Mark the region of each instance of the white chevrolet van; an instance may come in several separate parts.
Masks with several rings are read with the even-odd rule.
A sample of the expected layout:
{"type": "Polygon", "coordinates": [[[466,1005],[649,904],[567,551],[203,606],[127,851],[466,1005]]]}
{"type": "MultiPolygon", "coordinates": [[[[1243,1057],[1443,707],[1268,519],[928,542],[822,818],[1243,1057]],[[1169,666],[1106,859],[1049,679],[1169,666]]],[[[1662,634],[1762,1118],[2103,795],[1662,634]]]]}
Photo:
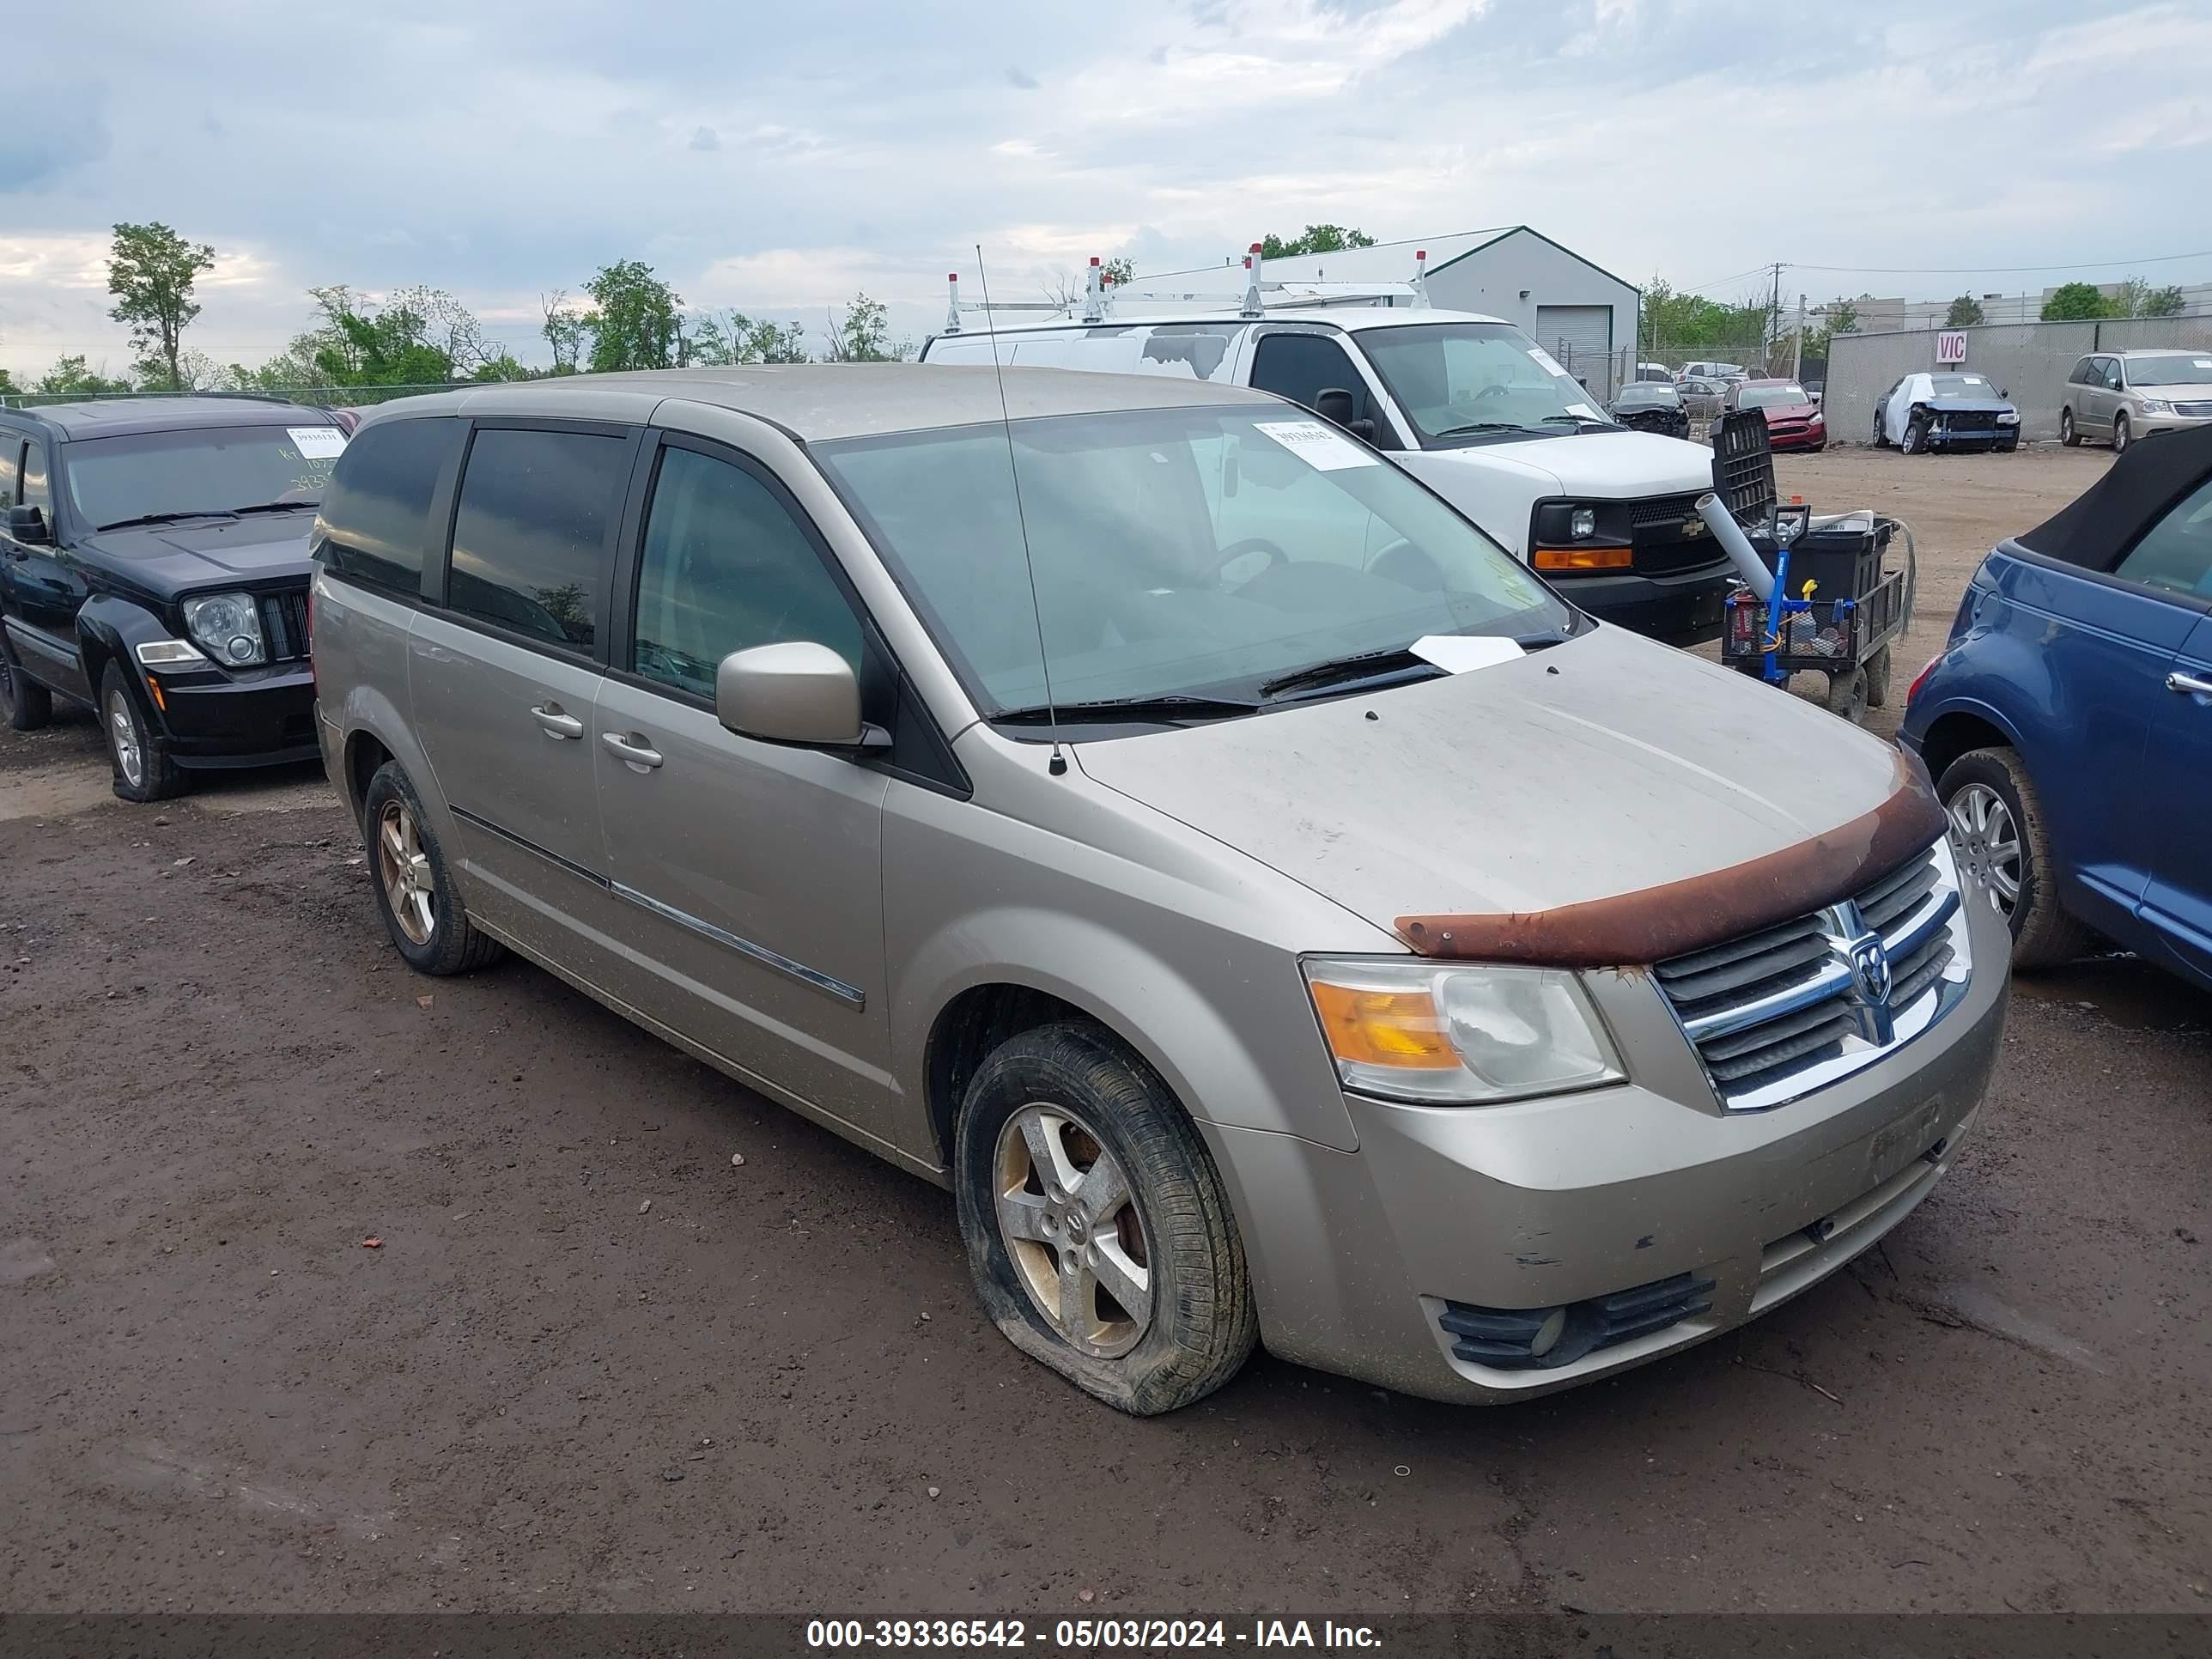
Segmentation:
{"type": "Polygon", "coordinates": [[[1607,417],[1595,398],[1516,325],[1479,314],[1401,305],[1322,303],[1246,312],[1194,309],[1177,314],[1061,319],[936,335],[921,356],[933,364],[989,364],[995,347],[1000,363],[1170,376],[1275,392],[1336,422],[1395,459],[1592,615],[1656,638],[1687,644],[1717,636],[1734,568],[1693,508],[1711,485],[1711,450],[1698,444],[1626,428],[1607,417]]]}

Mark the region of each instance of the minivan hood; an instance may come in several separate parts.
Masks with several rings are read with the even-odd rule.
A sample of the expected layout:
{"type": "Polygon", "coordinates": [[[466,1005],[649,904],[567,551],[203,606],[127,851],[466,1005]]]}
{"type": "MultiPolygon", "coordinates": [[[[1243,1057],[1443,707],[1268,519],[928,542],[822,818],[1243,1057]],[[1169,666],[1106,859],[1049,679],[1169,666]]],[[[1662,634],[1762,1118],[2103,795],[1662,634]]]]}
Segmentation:
{"type": "Polygon", "coordinates": [[[1443,462],[1507,467],[1528,477],[1536,486],[1535,495],[1615,499],[1711,489],[1711,451],[1702,445],[1647,432],[1623,430],[1615,432],[1589,431],[1516,443],[1504,440],[1464,447],[1422,451],[1443,462]]]}
{"type": "Polygon", "coordinates": [[[140,586],[167,594],[231,583],[307,576],[313,569],[307,550],[315,514],[306,510],[231,520],[218,520],[100,532],[88,538],[90,546],[123,568],[140,586]]]}
{"type": "Polygon", "coordinates": [[[1404,918],[1460,913],[1516,915],[1617,897],[1748,865],[1866,818],[1897,794],[1905,775],[1892,747],[1802,701],[1705,661],[1601,624],[1585,635],[1500,666],[1191,729],[1079,745],[1077,761],[1090,777],[1249,854],[1389,932],[1404,918]]]}

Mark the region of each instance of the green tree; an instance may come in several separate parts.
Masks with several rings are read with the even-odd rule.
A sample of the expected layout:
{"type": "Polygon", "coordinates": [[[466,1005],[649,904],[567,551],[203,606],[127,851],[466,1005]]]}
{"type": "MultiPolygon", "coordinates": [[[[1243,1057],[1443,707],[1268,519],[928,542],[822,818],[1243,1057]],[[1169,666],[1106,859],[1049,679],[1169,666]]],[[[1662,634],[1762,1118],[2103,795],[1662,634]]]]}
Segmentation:
{"type": "Polygon", "coordinates": [[[1270,233],[1262,237],[1261,250],[1263,259],[1273,259],[1375,246],[1375,238],[1357,228],[1329,224],[1309,225],[1296,237],[1286,240],[1270,233]]]}
{"type": "Polygon", "coordinates": [[[830,311],[827,361],[836,362],[902,361],[913,352],[911,342],[902,339],[894,342],[889,336],[886,307],[858,292],[843,318],[830,311]]]}
{"type": "Polygon", "coordinates": [[[32,389],[39,393],[81,396],[104,393],[126,393],[134,389],[127,380],[110,379],[100,373],[88,368],[85,356],[61,356],[32,389]]]}
{"type": "Polygon", "coordinates": [[[1970,295],[1962,295],[1951,301],[1945,320],[1945,328],[1955,330],[1980,325],[1987,320],[1981,304],[1970,295]]]}
{"type": "Polygon", "coordinates": [[[1106,281],[1117,287],[1130,285],[1134,280],[1133,261],[1130,257],[1121,256],[1104,260],[1102,269],[1102,275],[1106,281]]]}
{"type": "Polygon", "coordinates": [[[1769,331],[1768,304],[1762,299],[1749,299],[1732,305],[1686,291],[1677,291],[1664,279],[1655,276],[1644,295],[1640,333],[1642,355],[1656,358],[1670,354],[1679,357],[1726,356],[1748,358],[1763,350],[1769,331]]]}
{"type": "Polygon", "coordinates": [[[543,332],[552,352],[552,375],[574,374],[588,331],[586,313],[574,307],[565,289],[556,289],[550,295],[541,295],[541,306],[544,314],[543,332]]]}
{"type": "Polygon", "coordinates": [[[201,307],[191,299],[196,276],[215,265],[211,246],[187,243],[164,223],[115,224],[108,265],[108,290],[118,301],[108,313],[112,319],[130,325],[133,345],[140,354],[140,373],[151,381],[158,371],[165,371],[161,382],[168,390],[182,390],[179,356],[181,331],[200,313],[201,307]]]}
{"type": "Polygon", "coordinates": [[[2114,302],[2113,314],[2129,317],[2159,317],[2180,315],[2186,307],[2185,297],[2179,286],[2154,287],[2147,277],[2132,275],[2121,284],[2121,292],[2114,302]]]}
{"type": "Polygon", "coordinates": [[[686,362],[701,366],[726,366],[760,363],[798,363],[811,361],[804,342],[804,329],[797,324],[781,325],[732,310],[722,316],[708,311],[689,319],[686,337],[686,362]]]}
{"type": "Polygon", "coordinates": [[[2112,304],[2096,285],[2084,282],[2071,282],[2056,288],[2044,303],[2040,313],[2041,320],[2078,320],[2103,319],[2113,314],[2112,304]]]}
{"type": "Polygon", "coordinates": [[[0,397],[17,395],[21,390],[14,381],[10,372],[4,368],[0,368],[0,397]]]}
{"type": "Polygon", "coordinates": [[[670,286],[654,276],[652,268],[635,260],[624,260],[602,268],[585,288],[595,307],[582,320],[592,338],[588,368],[594,373],[665,368],[674,365],[679,334],[681,299],[670,286]]]}

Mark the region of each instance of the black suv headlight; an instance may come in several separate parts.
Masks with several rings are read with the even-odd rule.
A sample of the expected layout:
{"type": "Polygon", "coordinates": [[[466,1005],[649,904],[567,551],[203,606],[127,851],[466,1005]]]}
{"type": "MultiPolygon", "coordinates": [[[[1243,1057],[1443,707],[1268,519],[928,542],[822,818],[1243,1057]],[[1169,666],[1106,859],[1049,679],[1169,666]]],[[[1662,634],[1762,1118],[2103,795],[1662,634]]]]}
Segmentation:
{"type": "Polygon", "coordinates": [[[218,662],[233,666],[254,665],[266,661],[266,649],[257,605],[252,595],[239,592],[194,596],[183,600],[182,610],[188,634],[218,662]]]}

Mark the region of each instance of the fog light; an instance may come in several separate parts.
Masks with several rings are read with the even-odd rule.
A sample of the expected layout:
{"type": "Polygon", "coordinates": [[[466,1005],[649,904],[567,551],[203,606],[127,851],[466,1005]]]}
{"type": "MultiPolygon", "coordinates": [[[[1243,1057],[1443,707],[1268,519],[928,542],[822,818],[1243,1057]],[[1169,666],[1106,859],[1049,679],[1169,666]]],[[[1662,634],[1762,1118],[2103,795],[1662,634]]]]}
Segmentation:
{"type": "Polygon", "coordinates": [[[1528,1346],[1531,1358],[1540,1358],[1554,1349],[1566,1328],[1568,1311],[1564,1306],[1553,1310],[1544,1321],[1528,1346]]]}
{"type": "Polygon", "coordinates": [[[228,641],[227,648],[229,656],[234,661],[242,663],[252,660],[256,653],[256,646],[253,641],[243,635],[236,635],[228,641]]]}
{"type": "Polygon", "coordinates": [[[1571,537],[1578,539],[1588,538],[1594,535],[1595,526],[1595,509],[1589,507],[1577,507],[1571,512],[1570,520],[1571,537]]]}

